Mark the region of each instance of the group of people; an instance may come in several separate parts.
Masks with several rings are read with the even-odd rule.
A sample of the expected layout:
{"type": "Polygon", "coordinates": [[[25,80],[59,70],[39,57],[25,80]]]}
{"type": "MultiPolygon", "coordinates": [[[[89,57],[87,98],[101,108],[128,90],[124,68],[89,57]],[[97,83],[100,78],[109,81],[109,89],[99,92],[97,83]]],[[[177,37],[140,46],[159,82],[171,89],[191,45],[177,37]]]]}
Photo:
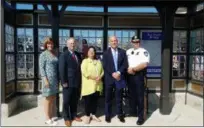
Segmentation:
{"type": "Polygon", "coordinates": [[[115,93],[116,103],[116,108],[117,116],[120,122],[125,122],[125,115],[123,111],[122,95],[124,87],[128,86],[130,95],[130,104],[131,112],[132,116],[138,116],[137,125],[141,125],[145,122],[144,113],[144,95],[145,89],[144,84],[145,82],[146,68],[150,60],[150,56],[147,50],[140,47],[140,41],[137,36],[133,36],[131,40],[133,47],[126,51],[118,47],[118,40],[116,36],[110,36],[109,41],[110,46],[103,54],[102,61],[98,60],[96,56],[96,48],[90,45],[87,49],[82,60],[81,54],[75,51],[76,42],[74,38],[72,37],[67,40],[67,51],[66,48],[59,58],[53,50],[54,46],[54,41],[50,38],[46,38],[44,45],[45,50],[40,56],[39,60],[39,64],[42,80],[43,85],[42,90],[42,94],[45,98],[45,109],[46,119],[45,123],[51,125],[55,125],[58,123],[52,119],[53,113],[52,108],[56,93],[58,93],[58,84],[62,85],[63,89],[63,116],[65,123],[68,127],[72,125],[72,121],[82,122],[82,120],[77,114],[77,104],[81,96],[84,100],[85,106],[84,105],[86,117],[84,121],[88,125],[92,119],[98,122],[102,122],[96,115],[98,98],[102,93],[104,89],[105,93],[105,120],[107,123],[111,123],[112,112],[112,108],[113,92],[115,93]]]}

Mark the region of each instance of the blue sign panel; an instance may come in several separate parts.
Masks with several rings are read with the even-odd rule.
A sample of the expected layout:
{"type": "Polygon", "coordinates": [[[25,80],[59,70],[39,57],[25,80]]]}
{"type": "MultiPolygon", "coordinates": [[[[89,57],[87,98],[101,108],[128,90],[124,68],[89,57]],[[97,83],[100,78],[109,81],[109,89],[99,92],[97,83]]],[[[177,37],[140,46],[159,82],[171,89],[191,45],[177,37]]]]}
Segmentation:
{"type": "Polygon", "coordinates": [[[142,32],[142,40],[162,40],[162,32],[142,32]]]}
{"type": "Polygon", "coordinates": [[[159,66],[148,66],[147,69],[147,74],[161,74],[161,67],[159,66]]]}

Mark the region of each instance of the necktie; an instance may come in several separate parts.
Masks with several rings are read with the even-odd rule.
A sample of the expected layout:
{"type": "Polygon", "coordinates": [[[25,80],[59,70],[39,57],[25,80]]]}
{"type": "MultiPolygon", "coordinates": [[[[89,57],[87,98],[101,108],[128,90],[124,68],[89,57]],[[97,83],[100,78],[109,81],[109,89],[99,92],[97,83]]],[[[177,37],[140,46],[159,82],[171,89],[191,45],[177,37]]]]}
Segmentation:
{"type": "Polygon", "coordinates": [[[77,61],[74,53],[72,53],[72,58],[76,61],[77,61]]]}
{"type": "Polygon", "coordinates": [[[117,71],[118,70],[117,59],[118,58],[117,55],[117,51],[115,50],[113,50],[113,52],[114,56],[113,54],[114,60],[115,70],[117,71]]]}

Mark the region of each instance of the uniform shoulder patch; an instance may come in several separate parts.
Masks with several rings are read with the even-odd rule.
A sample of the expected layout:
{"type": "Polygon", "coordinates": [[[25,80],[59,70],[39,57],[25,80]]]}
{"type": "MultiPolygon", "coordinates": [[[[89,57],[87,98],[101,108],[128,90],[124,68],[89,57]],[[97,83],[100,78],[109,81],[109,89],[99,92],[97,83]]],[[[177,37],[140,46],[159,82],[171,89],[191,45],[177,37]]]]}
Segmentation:
{"type": "Polygon", "coordinates": [[[148,55],[148,52],[146,51],[145,50],[144,54],[147,58],[148,55]]]}

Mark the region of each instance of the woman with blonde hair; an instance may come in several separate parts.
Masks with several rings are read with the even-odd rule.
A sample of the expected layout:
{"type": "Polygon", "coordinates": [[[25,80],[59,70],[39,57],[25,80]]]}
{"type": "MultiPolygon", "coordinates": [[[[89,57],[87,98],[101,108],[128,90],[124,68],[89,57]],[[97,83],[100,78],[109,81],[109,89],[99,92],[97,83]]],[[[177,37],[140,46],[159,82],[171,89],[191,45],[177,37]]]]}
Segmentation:
{"type": "Polygon", "coordinates": [[[104,69],[103,71],[102,65],[100,61],[96,59],[96,49],[92,46],[90,46],[87,51],[86,56],[86,57],[83,61],[81,66],[82,78],[82,84],[81,97],[82,95],[85,101],[85,110],[86,116],[85,123],[88,124],[90,123],[91,119],[92,119],[98,122],[102,122],[101,121],[100,119],[96,117],[97,101],[99,96],[102,92],[103,87],[102,82],[102,78],[104,74],[104,69]],[[91,114],[93,115],[90,115],[91,114]]]}
{"type": "Polygon", "coordinates": [[[56,125],[57,123],[57,122],[53,120],[53,113],[54,101],[58,92],[58,59],[55,52],[54,51],[54,44],[52,38],[46,38],[44,42],[44,47],[45,51],[40,54],[39,61],[39,65],[42,81],[42,96],[45,97],[44,106],[45,113],[46,117],[46,119],[45,123],[51,125],[56,125]]]}

